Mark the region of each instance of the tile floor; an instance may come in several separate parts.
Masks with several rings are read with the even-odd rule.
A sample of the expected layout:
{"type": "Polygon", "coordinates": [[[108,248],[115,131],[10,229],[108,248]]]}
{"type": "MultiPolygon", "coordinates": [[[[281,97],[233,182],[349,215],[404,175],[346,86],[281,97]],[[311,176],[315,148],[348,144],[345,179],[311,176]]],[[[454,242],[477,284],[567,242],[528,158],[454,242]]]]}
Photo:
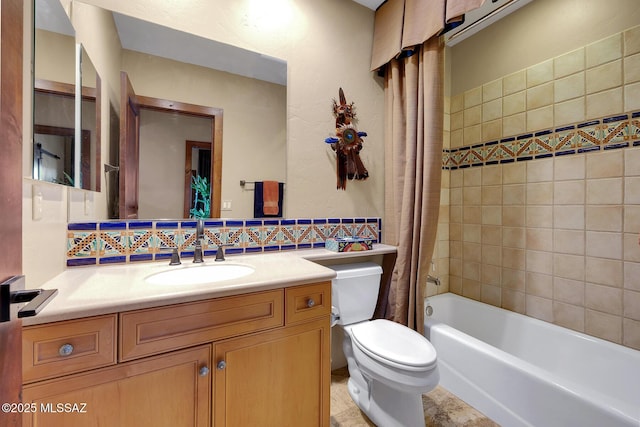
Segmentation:
{"type": "MultiPolygon", "coordinates": [[[[439,386],[427,394],[423,395],[423,404],[425,412],[426,427],[497,427],[497,424],[443,388],[439,386]]],[[[359,409],[352,400],[347,391],[348,372],[347,368],[333,370],[331,378],[331,427],[361,427],[375,426],[359,409]]]]}

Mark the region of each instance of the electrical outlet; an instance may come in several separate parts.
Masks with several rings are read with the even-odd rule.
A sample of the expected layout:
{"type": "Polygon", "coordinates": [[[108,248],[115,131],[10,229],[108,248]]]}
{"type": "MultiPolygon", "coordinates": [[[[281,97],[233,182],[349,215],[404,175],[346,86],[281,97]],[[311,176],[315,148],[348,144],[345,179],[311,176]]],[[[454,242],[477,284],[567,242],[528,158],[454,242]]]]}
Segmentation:
{"type": "Polygon", "coordinates": [[[224,211],[230,211],[232,208],[232,201],[230,200],[223,200],[222,203],[221,210],[224,211]]]}

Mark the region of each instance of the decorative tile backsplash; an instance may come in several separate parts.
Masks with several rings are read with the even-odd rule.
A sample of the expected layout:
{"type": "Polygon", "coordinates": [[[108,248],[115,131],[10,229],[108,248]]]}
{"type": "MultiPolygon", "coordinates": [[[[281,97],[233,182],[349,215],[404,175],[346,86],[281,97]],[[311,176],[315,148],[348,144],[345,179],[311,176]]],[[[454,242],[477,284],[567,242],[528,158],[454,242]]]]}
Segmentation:
{"type": "Polygon", "coordinates": [[[450,170],[472,167],[507,163],[582,153],[631,147],[640,145],[640,111],[626,114],[589,121],[581,124],[565,126],[554,130],[549,129],[460,148],[443,150],[443,169],[450,170]]]}
{"type": "MultiPolygon", "coordinates": [[[[196,220],[139,220],[117,221],[69,223],[67,235],[67,266],[96,265],[169,259],[173,248],[178,247],[181,256],[192,256],[195,242],[196,220]]],[[[357,236],[371,238],[376,242],[381,242],[381,218],[316,218],[314,219],[210,219],[205,221],[205,234],[202,244],[205,256],[214,256],[218,246],[225,244],[234,245],[226,249],[225,253],[234,254],[315,248],[322,248],[328,238],[357,236]]]]}

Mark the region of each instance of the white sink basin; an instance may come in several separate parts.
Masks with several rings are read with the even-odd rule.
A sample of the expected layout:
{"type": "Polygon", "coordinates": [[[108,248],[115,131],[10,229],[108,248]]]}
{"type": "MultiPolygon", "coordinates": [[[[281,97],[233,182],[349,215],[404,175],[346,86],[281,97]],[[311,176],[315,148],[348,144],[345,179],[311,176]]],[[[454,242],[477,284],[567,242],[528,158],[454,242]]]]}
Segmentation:
{"type": "Polygon", "coordinates": [[[246,265],[226,263],[217,263],[215,264],[201,264],[178,267],[177,268],[153,274],[144,279],[148,283],[158,285],[193,285],[211,283],[244,277],[254,272],[254,268],[246,265]]]}

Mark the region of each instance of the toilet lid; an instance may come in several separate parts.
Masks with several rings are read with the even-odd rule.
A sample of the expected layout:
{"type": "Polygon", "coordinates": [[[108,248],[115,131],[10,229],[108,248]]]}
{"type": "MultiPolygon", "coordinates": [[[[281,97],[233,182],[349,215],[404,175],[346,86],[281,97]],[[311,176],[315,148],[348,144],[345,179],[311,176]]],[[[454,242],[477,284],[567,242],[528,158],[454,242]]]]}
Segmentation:
{"type": "Polygon", "coordinates": [[[382,319],[378,319],[356,325],[351,330],[351,335],[354,342],[362,351],[379,360],[416,368],[426,368],[436,363],[436,351],[430,342],[419,333],[407,327],[392,321],[382,319]]]}

